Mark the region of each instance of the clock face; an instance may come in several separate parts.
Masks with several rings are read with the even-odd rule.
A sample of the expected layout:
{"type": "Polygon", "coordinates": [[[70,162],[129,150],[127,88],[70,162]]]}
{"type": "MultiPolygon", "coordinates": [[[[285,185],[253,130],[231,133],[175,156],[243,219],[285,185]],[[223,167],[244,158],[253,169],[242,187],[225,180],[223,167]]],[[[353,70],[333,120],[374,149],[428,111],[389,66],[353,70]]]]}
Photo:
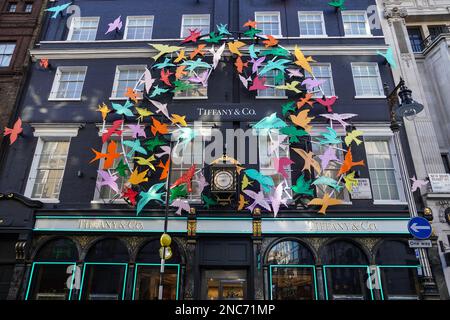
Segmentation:
{"type": "Polygon", "coordinates": [[[233,176],[231,172],[225,171],[219,171],[221,172],[217,172],[214,178],[214,183],[217,188],[221,190],[226,190],[230,189],[233,185],[233,176]]]}

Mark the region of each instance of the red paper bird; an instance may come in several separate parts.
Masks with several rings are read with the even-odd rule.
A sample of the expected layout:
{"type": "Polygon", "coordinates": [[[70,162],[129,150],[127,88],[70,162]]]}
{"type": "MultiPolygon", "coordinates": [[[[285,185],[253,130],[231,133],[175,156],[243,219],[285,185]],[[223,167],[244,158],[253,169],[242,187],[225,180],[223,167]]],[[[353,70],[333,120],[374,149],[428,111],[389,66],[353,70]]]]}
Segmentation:
{"type": "Polygon", "coordinates": [[[235,65],[238,72],[238,73],[242,73],[243,72],[243,68],[248,66],[248,62],[244,63],[241,58],[242,57],[239,57],[235,60],[237,61],[233,64],[235,65]]]}
{"type": "Polygon", "coordinates": [[[317,102],[323,106],[325,106],[326,107],[328,112],[331,113],[333,112],[332,106],[333,106],[337,99],[337,97],[335,96],[329,98],[325,98],[325,100],[321,98],[317,98],[315,99],[316,101],[317,102]]]}
{"type": "Polygon", "coordinates": [[[276,39],[271,35],[267,35],[265,36],[269,39],[262,41],[265,45],[266,48],[271,47],[277,45],[279,41],[276,39]]]}
{"type": "Polygon", "coordinates": [[[188,29],[190,33],[190,35],[183,40],[182,43],[191,42],[197,42],[198,39],[201,35],[200,31],[199,31],[196,29],[188,29]]]}
{"type": "Polygon", "coordinates": [[[200,55],[204,56],[206,52],[202,51],[206,46],[206,44],[199,44],[198,47],[191,52],[189,57],[190,57],[191,60],[198,55],[200,55]]]}
{"type": "Polygon", "coordinates": [[[192,179],[195,173],[196,168],[194,163],[180,178],[178,178],[171,186],[171,188],[175,187],[181,184],[186,183],[188,188],[188,192],[191,193],[192,191],[192,179]]]}
{"type": "Polygon", "coordinates": [[[130,203],[134,206],[136,205],[136,198],[138,194],[139,193],[130,188],[126,188],[122,193],[122,198],[127,198],[130,203]]]}
{"type": "Polygon", "coordinates": [[[254,28],[255,30],[257,22],[255,21],[249,20],[242,26],[252,28],[254,28]]]}
{"type": "Polygon", "coordinates": [[[116,135],[121,136],[122,132],[122,130],[118,130],[118,128],[120,128],[123,123],[123,120],[118,120],[114,121],[111,127],[107,129],[107,132],[103,133],[102,136],[102,143],[104,143],[114,134],[118,134],[116,135]]]}
{"type": "Polygon", "coordinates": [[[49,60],[47,59],[40,59],[40,63],[39,61],[40,66],[44,69],[48,69],[49,65],[49,60]]]}
{"type": "Polygon", "coordinates": [[[252,84],[249,88],[249,91],[262,90],[264,90],[268,88],[265,84],[266,79],[265,77],[261,78],[260,79],[257,75],[253,80],[252,84]]]}
{"type": "Polygon", "coordinates": [[[165,83],[168,86],[172,86],[172,85],[169,79],[169,76],[175,74],[169,71],[171,70],[168,70],[167,72],[163,69],[161,69],[160,76],[161,81],[165,83]]]}
{"type": "Polygon", "coordinates": [[[19,117],[12,128],[13,129],[5,127],[4,130],[4,136],[10,135],[10,145],[12,145],[17,139],[19,134],[22,133],[23,130],[22,125],[22,121],[19,117]]]}
{"type": "Polygon", "coordinates": [[[138,103],[138,97],[136,93],[133,89],[128,87],[127,90],[127,92],[123,95],[126,97],[127,97],[136,103],[138,103]]]}
{"type": "Polygon", "coordinates": [[[348,172],[352,167],[357,166],[364,166],[364,161],[362,160],[357,162],[353,162],[353,159],[351,149],[348,149],[347,153],[346,153],[344,161],[338,173],[338,175],[340,175],[348,172]]]}
{"type": "Polygon", "coordinates": [[[114,162],[114,160],[120,157],[120,154],[116,152],[117,146],[114,140],[108,145],[107,149],[107,153],[106,154],[102,153],[99,152],[94,149],[90,149],[95,153],[95,157],[89,162],[91,163],[95,161],[100,159],[105,158],[103,169],[105,170],[109,169],[113,166],[114,162]]]}
{"type": "Polygon", "coordinates": [[[162,168],[163,170],[160,177],[160,180],[164,180],[167,179],[169,170],[170,163],[170,159],[168,159],[164,165],[162,161],[161,160],[157,167],[162,168]]]}
{"type": "Polygon", "coordinates": [[[159,132],[160,134],[165,135],[163,134],[168,134],[169,132],[167,124],[164,124],[160,122],[154,118],[152,118],[153,120],[153,124],[151,127],[151,131],[154,136],[159,132]]]}

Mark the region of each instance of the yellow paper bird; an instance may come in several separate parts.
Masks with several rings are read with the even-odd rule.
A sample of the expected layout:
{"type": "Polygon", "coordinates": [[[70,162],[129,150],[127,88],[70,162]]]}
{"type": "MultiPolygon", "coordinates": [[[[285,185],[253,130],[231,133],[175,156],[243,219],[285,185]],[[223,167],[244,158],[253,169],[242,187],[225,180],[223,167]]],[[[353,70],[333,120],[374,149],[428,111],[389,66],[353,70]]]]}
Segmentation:
{"type": "Polygon", "coordinates": [[[353,172],[349,173],[344,177],[345,183],[345,185],[348,191],[351,192],[353,186],[358,186],[358,180],[354,178],[355,174],[354,170],[353,172]]]}
{"type": "Polygon", "coordinates": [[[177,58],[174,61],[174,63],[178,63],[181,62],[181,61],[186,59],[185,52],[185,50],[179,50],[181,51],[177,54],[177,58]]]}
{"type": "Polygon", "coordinates": [[[362,142],[363,141],[357,138],[358,137],[363,135],[363,131],[359,130],[354,130],[352,131],[347,133],[347,134],[344,140],[347,146],[350,146],[353,140],[357,145],[360,145],[362,142]]]}
{"type": "Polygon", "coordinates": [[[175,124],[177,123],[184,127],[188,125],[187,124],[186,119],[185,121],[186,116],[181,116],[177,114],[172,114],[171,120],[173,124],[175,124]]]}
{"type": "Polygon", "coordinates": [[[240,211],[242,211],[244,209],[245,205],[249,204],[249,202],[245,200],[245,198],[243,194],[240,194],[239,201],[239,205],[237,210],[240,211]]]}
{"type": "Polygon", "coordinates": [[[98,105],[98,107],[97,111],[100,112],[101,112],[103,121],[105,121],[108,113],[111,111],[105,103],[100,104],[102,105],[98,105]]]}
{"type": "Polygon", "coordinates": [[[145,108],[143,108],[135,107],[135,109],[139,115],[138,119],[141,121],[143,121],[145,116],[146,117],[154,114],[153,113],[153,112],[145,108]]]}
{"type": "Polygon", "coordinates": [[[239,47],[240,48],[246,45],[246,44],[240,41],[237,40],[233,42],[228,42],[228,45],[229,51],[239,56],[242,56],[242,53],[239,51],[239,47]]]}
{"type": "Polygon", "coordinates": [[[318,212],[322,214],[326,214],[326,211],[329,206],[331,206],[338,205],[343,203],[343,201],[335,198],[331,198],[328,194],[325,194],[323,198],[315,198],[311,200],[308,204],[309,205],[316,205],[321,206],[321,208],[318,212]]]}
{"type": "Polygon", "coordinates": [[[308,117],[309,109],[305,109],[297,114],[298,115],[290,115],[291,121],[296,125],[302,127],[305,131],[310,132],[310,131],[312,128],[312,126],[308,124],[316,117],[308,117]]]}
{"type": "Polygon", "coordinates": [[[297,60],[293,62],[305,70],[310,73],[312,73],[312,69],[310,65],[310,62],[315,62],[317,61],[313,60],[311,56],[305,57],[303,53],[298,46],[295,46],[294,53],[296,59],[297,60]]]}
{"type": "Polygon", "coordinates": [[[149,169],[146,170],[140,173],[138,172],[137,167],[131,174],[128,181],[130,183],[133,185],[137,185],[143,182],[147,182],[148,180],[147,174],[149,170],[149,169]]]}
{"type": "Polygon", "coordinates": [[[177,51],[183,49],[183,47],[173,46],[166,45],[162,44],[149,44],[160,53],[152,57],[156,62],[161,56],[162,56],[168,53],[172,53],[177,51]]]}
{"type": "Polygon", "coordinates": [[[280,85],[275,87],[276,89],[285,90],[294,91],[296,93],[301,93],[301,90],[297,89],[299,88],[295,88],[301,83],[298,81],[292,81],[292,82],[284,84],[285,85],[280,85]]]}
{"type": "Polygon", "coordinates": [[[241,190],[243,190],[247,188],[248,186],[252,186],[253,182],[251,181],[249,181],[248,177],[244,174],[242,181],[241,188],[241,190]]]}
{"type": "Polygon", "coordinates": [[[244,167],[237,165],[236,164],[236,169],[238,174],[240,174],[243,169],[246,169],[244,167]]]}
{"type": "Polygon", "coordinates": [[[302,170],[306,170],[310,172],[311,172],[311,166],[317,173],[321,173],[321,168],[319,163],[313,158],[314,154],[312,151],[307,153],[307,152],[302,149],[294,148],[291,149],[294,151],[302,157],[304,161],[304,166],[302,170]]]}
{"type": "Polygon", "coordinates": [[[139,165],[143,166],[147,166],[153,171],[155,171],[156,170],[152,162],[156,160],[155,156],[153,155],[147,158],[141,157],[133,157],[134,160],[138,160],[136,161],[139,165]]]}

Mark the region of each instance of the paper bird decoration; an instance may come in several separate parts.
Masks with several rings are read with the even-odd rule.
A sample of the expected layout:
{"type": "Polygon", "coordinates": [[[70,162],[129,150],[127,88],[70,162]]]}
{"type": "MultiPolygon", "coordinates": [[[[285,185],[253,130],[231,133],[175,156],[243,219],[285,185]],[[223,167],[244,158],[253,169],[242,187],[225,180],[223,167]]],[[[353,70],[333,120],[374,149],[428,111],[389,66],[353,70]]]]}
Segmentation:
{"type": "Polygon", "coordinates": [[[203,87],[207,87],[207,84],[209,76],[209,71],[205,71],[200,74],[200,75],[188,78],[188,81],[196,83],[201,83],[203,87]]]}
{"type": "Polygon", "coordinates": [[[137,139],[133,141],[129,140],[125,140],[121,143],[124,145],[130,148],[130,150],[127,154],[126,156],[129,158],[133,157],[133,155],[137,152],[142,154],[147,155],[147,150],[141,146],[141,141],[138,139],[137,139]]]}
{"type": "Polygon", "coordinates": [[[149,167],[152,171],[155,171],[156,170],[152,162],[156,160],[155,155],[153,155],[147,158],[141,157],[133,157],[133,160],[137,160],[135,161],[141,166],[145,166],[149,167]]]}
{"type": "Polygon", "coordinates": [[[336,155],[336,151],[333,147],[329,146],[325,151],[323,154],[318,156],[320,158],[321,162],[321,166],[323,170],[326,170],[328,166],[331,161],[339,161],[339,160],[336,155]]]}
{"type": "Polygon", "coordinates": [[[125,92],[124,96],[128,98],[133,101],[133,102],[138,103],[138,96],[136,92],[131,88],[126,88],[127,91],[125,92]]]}
{"type": "Polygon", "coordinates": [[[248,49],[249,53],[251,59],[258,59],[257,53],[259,53],[259,49],[257,49],[255,48],[255,44],[251,44],[253,45],[250,45],[248,49]]]}
{"type": "Polygon", "coordinates": [[[54,19],[59,15],[57,14],[61,13],[61,15],[63,11],[69,7],[72,3],[71,1],[70,3],[68,3],[49,8],[43,11],[53,12],[53,16],[52,14],[51,18],[54,19]]]}
{"type": "Polygon", "coordinates": [[[383,53],[379,51],[377,51],[377,54],[383,56],[389,64],[393,69],[397,68],[397,65],[394,57],[392,48],[390,46],[385,53],[383,53]]]}
{"type": "Polygon", "coordinates": [[[295,185],[291,186],[292,191],[296,194],[311,196],[314,196],[314,191],[315,190],[311,189],[311,180],[307,181],[305,180],[305,176],[302,174],[297,180],[295,185]]]}
{"type": "Polygon", "coordinates": [[[303,128],[306,132],[310,132],[312,128],[312,125],[311,127],[310,122],[315,118],[313,117],[308,117],[309,110],[308,109],[304,109],[306,110],[301,111],[296,115],[290,115],[290,118],[293,123],[298,126],[303,128]]]}
{"type": "Polygon", "coordinates": [[[129,108],[133,106],[133,104],[128,100],[127,100],[124,105],[119,104],[115,103],[112,103],[112,107],[116,112],[116,114],[123,115],[128,117],[132,117],[134,116],[132,110],[129,108]]]}
{"type": "Polygon", "coordinates": [[[47,59],[42,58],[44,59],[40,59],[39,64],[43,69],[48,69],[49,67],[49,60],[47,59]]]}
{"type": "Polygon", "coordinates": [[[289,68],[285,70],[289,72],[288,73],[289,78],[295,77],[302,78],[304,76],[302,72],[298,69],[295,69],[289,68]]]}
{"type": "Polygon", "coordinates": [[[128,180],[129,183],[133,185],[137,185],[143,182],[147,182],[148,180],[147,174],[148,174],[149,169],[144,170],[146,171],[139,172],[137,168],[135,168],[131,174],[128,180]]]}
{"type": "Polygon", "coordinates": [[[343,186],[339,185],[337,181],[329,177],[324,176],[320,176],[316,178],[312,184],[317,186],[318,185],[326,185],[334,189],[338,192],[339,192],[342,190],[343,186]]]}
{"type": "Polygon", "coordinates": [[[256,59],[252,58],[250,61],[251,64],[252,62],[252,73],[257,73],[259,68],[261,67],[266,58],[264,55],[263,57],[256,59]]]}
{"type": "Polygon", "coordinates": [[[295,112],[296,110],[295,106],[294,108],[295,102],[296,101],[290,101],[282,105],[282,115],[286,117],[286,115],[290,112],[295,112]]]}
{"type": "Polygon", "coordinates": [[[321,208],[318,212],[322,214],[326,214],[326,211],[329,206],[339,205],[343,203],[343,201],[338,199],[332,198],[327,194],[326,194],[321,198],[315,198],[311,200],[308,204],[308,206],[313,205],[321,206],[321,208]]]}
{"type": "Polygon", "coordinates": [[[295,126],[286,126],[288,127],[281,128],[280,131],[281,133],[286,135],[290,137],[289,138],[290,143],[297,143],[299,142],[299,138],[305,136],[309,136],[309,135],[305,130],[296,128],[295,126]]]}
{"type": "Polygon", "coordinates": [[[327,132],[325,132],[321,133],[321,136],[325,139],[320,139],[319,142],[321,145],[326,144],[341,144],[342,142],[342,141],[338,136],[337,132],[333,129],[331,127],[327,127],[327,132]]]}
{"type": "Polygon", "coordinates": [[[335,0],[328,3],[328,5],[329,5],[336,8],[336,9],[345,10],[344,3],[345,5],[345,0],[335,0]]]}
{"type": "Polygon", "coordinates": [[[170,58],[165,58],[165,60],[161,63],[155,64],[151,67],[157,69],[161,69],[171,67],[175,67],[175,65],[174,64],[170,62],[170,58]]]}
{"type": "Polygon", "coordinates": [[[279,42],[278,40],[271,35],[266,35],[267,39],[267,40],[262,41],[266,48],[276,46],[279,42]]]}
{"type": "Polygon", "coordinates": [[[307,78],[300,84],[304,86],[305,86],[307,90],[311,90],[315,88],[320,86],[321,85],[326,81],[324,80],[319,80],[311,78],[307,78]]]}
{"type": "Polygon", "coordinates": [[[118,17],[118,18],[113,21],[113,22],[108,24],[108,28],[109,27],[105,35],[115,30],[118,31],[120,31],[122,29],[123,23],[121,19],[121,16],[118,17]]]}
{"type": "Polygon", "coordinates": [[[186,70],[189,71],[193,71],[198,68],[202,68],[211,69],[212,67],[212,66],[205,62],[200,59],[202,58],[197,58],[197,60],[189,60],[185,61],[180,65],[185,66],[187,66],[186,70]]]}
{"type": "Polygon", "coordinates": [[[344,178],[346,189],[350,192],[352,192],[353,188],[353,186],[358,186],[358,181],[359,180],[355,179],[355,171],[352,172],[347,174],[344,178]]]}
{"type": "Polygon", "coordinates": [[[144,84],[145,88],[147,94],[149,94],[154,82],[157,80],[155,79],[153,79],[150,71],[147,67],[146,70],[144,72],[144,76],[143,80],[140,80],[140,84],[144,84]]]}
{"type": "Polygon", "coordinates": [[[185,50],[183,49],[178,52],[177,53],[177,57],[174,61],[174,63],[178,63],[182,61],[187,59],[186,55],[185,54],[185,50]]]}
{"type": "Polygon", "coordinates": [[[242,26],[252,28],[256,28],[256,26],[257,22],[252,20],[249,20],[242,26]]]}
{"type": "Polygon", "coordinates": [[[102,116],[102,120],[105,121],[106,121],[107,114],[111,111],[105,103],[100,104],[102,105],[98,105],[98,107],[97,111],[101,113],[102,116]]]}
{"type": "Polygon", "coordinates": [[[186,119],[185,121],[186,116],[181,116],[177,114],[172,114],[171,117],[172,124],[178,124],[185,127],[187,126],[187,124],[186,119]]]}
{"type": "Polygon", "coordinates": [[[354,142],[358,145],[362,144],[362,140],[358,139],[358,137],[363,135],[364,134],[363,131],[359,130],[354,130],[352,131],[347,133],[346,138],[345,136],[344,140],[347,146],[350,146],[351,143],[354,142]]]}
{"type": "Polygon", "coordinates": [[[205,54],[206,53],[202,50],[206,47],[206,44],[200,44],[190,53],[189,57],[191,60],[198,55],[204,56],[205,54]]]}
{"type": "Polygon", "coordinates": [[[239,74],[238,75],[238,76],[241,82],[244,86],[247,90],[248,88],[248,83],[252,80],[251,77],[246,78],[239,74]]]}
{"type": "Polygon", "coordinates": [[[176,199],[181,198],[186,198],[188,194],[185,185],[180,185],[170,189],[170,199],[169,201],[171,202],[176,199]]]}
{"type": "Polygon", "coordinates": [[[203,40],[208,43],[213,43],[218,44],[223,38],[223,36],[219,34],[217,36],[215,32],[211,32],[210,31],[209,38],[203,40]]]}
{"type": "Polygon", "coordinates": [[[180,143],[186,145],[195,138],[197,134],[196,131],[191,128],[180,128],[174,131],[173,132],[173,136],[176,137],[176,138],[179,144],[180,143]]]}
{"type": "Polygon", "coordinates": [[[242,47],[246,45],[245,43],[237,40],[233,42],[228,42],[227,44],[230,52],[235,54],[239,56],[242,56],[242,53],[238,50],[242,47]]]}
{"type": "Polygon", "coordinates": [[[281,57],[279,56],[285,57],[289,57],[290,55],[289,51],[288,51],[285,49],[280,47],[277,47],[273,48],[261,51],[260,55],[264,56],[273,55],[271,56],[281,57]]]}
{"type": "Polygon", "coordinates": [[[243,72],[243,68],[248,66],[248,62],[244,63],[241,58],[242,57],[239,57],[235,60],[237,61],[233,64],[236,66],[236,71],[237,69],[238,73],[242,73],[243,72]]]}
{"type": "Polygon", "coordinates": [[[189,203],[188,200],[179,199],[175,199],[170,205],[172,207],[178,208],[177,209],[175,213],[178,215],[181,215],[182,211],[185,211],[189,213],[191,208],[189,203]]]}
{"type": "Polygon", "coordinates": [[[315,101],[321,105],[325,107],[326,107],[328,112],[331,113],[333,112],[332,106],[333,106],[337,99],[337,98],[338,97],[334,96],[329,98],[324,97],[324,99],[320,98],[316,98],[315,101]]]}
{"type": "Polygon", "coordinates": [[[195,180],[196,183],[197,181],[198,188],[198,192],[201,193],[202,193],[205,188],[205,187],[209,186],[209,184],[206,180],[205,176],[201,173],[200,174],[198,180],[195,180]]]}
{"type": "Polygon", "coordinates": [[[340,125],[341,124],[344,129],[345,130],[348,125],[349,127],[349,124],[343,120],[348,120],[358,115],[356,114],[347,113],[341,114],[336,113],[332,113],[330,114],[320,114],[320,116],[328,119],[333,121],[337,121],[340,125]]]}
{"type": "Polygon", "coordinates": [[[14,122],[13,128],[9,128],[5,127],[4,130],[4,135],[5,137],[9,135],[10,142],[10,146],[11,145],[16,141],[18,137],[23,131],[21,118],[18,118],[15,123],[14,122]]]}
{"type": "Polygon", "coordinates": [[[92,148],[90,149],[94,152],[95,156],[90,162],[91,163],[97,160],[103,159],[104,158],[105,160],[103,165],[103,169],[105,170],[109,169],[113,166],[114,160],[119,158],[120,154],[115,150],[117,150],[117,146],[115,141],[111,141],[107,148],[107,153],[103,153],[99,152],[92,148]]]}
{"type": "Polygon", "coordinates": [[[184,91],[196,88],[194,86],[194,85],[188,83],[183,81],[177,80],[172,83],[176,86],[175,87],[172,91],[173,93],[178,92],[184,91]]]}
{"type": "Polygon", "coordinates": [[[247,204],[249,204],[247,200],[246,202],[244,195],[242,194],[240,194],[239,197],[239,199],[237,211],[242,211],[247,204]]]}
{"type": "Polygon", "coordinates": [[[119,193],[119,189],[116,180],[117,182],[118,177],[110,174],[108,171],[98,170],[97,169],[98,174],[101,179],[96,182],[97,187],[100,189],[104,186],[107,186],[117,193],[119,193]]]}
{"type": "Polygon", "coordinates": [[[122,159],[121,159],[119,163],[115,169],[119,176],[123,177],[127,177],[127,172],[130,172],[130,170],[127,164],[124,163],[122,159]]]}
{"type": "Polygon", "coordinates": [[[429,182],[430,181],[422,180],[418,180],[414,175],[412,179],[411,177],[410,180],[412,180],[413,183],[412,184],[411,191],[414,192],[419,189],[419,191],[421,187],[426,186],[429,182]]]}
{"type": "Polygon", "coordinates": [[[182,47],[165,45],[163,44],[149,44],[156,50],[160,52],[156,55],[152,57],[156,62],[161,56],[162,56],[168,53],[172,53],[180,50],[184,48],[182,47]]]}
{"type": "Polygon", "coordinates": [[[217,202],[213,199],[207,196],[202,194],[201,197],[204,204],[204,206],[206,209],[210,209],[210,206],[215,205],[217,205],[217,202]]]}
{"type": "Polygon", "coordinates": [[[307,93],[306,92],[305,97],[301,98],[300,99],[297,103],[297,107],[298,109],[302,108],[305,104],[308,104],[311,108],[313,105],[314,101],[311,100],[313,96],[313,94],[311,93],[307,93]]]}
{"type": "Polygon", "coordinates": [[[274,158],[274,166],[276,171],[280,174],[286,179],[288,178],[288,173],[286,172],[286,168],[295,162],[286,157],[282,157],[280,158],[274,158]]]}
{"type": "Polygon", "coordinates": [[[288,137],[287,135],[282,134],[278,134],[276,137],[276,139],[272,139],[270,135],[271,140],[269,146],[269,154],[276,153],[281,149],[284,150],[287,150],[289,146],[287,142],[286,144],[285,141],[288,137]]]}
{"type": "Polygon", "coordinates": [[[262,119],[257,123],[253,125],[253,129],[278,129],[282,128],[287,127],[287,125],[284,121],[277,117],[277,112],[273,113],[269,116],[267,116],[262,119]]]}
{"type": "Polygon", "coordinates": [[[230,36],[232,35],[227,28],[227,24],[219,24],[216,26],[218,31],[220,35],[230,35],[230,36]]]}
{"type": "Polygon", "coordinates": [[[140,192],[140,199],[138,203],[137,204],[137,216],[141,212],[144,207],[152,200],[157,201],[161,203],[164,203],[162,199],[162,195],[166,194],[164,193],[158,193],[159,190],[164,187],[165,183],[161,183],[151,186],[149,190],[145,192],[143,191],[140,192]]]}
{"type": "Polygon", "coordinates": [[[200,30],[196,29],[188,29],[189,33],[190,33],[186,38],[181,41],[181,43],[193,42],[197,42],[198,38],[202,35],[201,34],[200,30]]]}
{"type": "Polygon", "coordinates": [[[225,48],[225,43],[223,43],[217,50],[217,51],[214,50],[214,46],[208,50],[213,56],[213,69],[217,69],[216,68],[221,58],[225,48]]]}
{"type": "Polygon", "coordinates": [[[259,75],[261,76],[270,71],[274,70],[278,70],[283,73],[284,73],[287,66],[285,65],[291,63],[291,61],[286,59],[277,59],[279,60],[274,60],[276,61],[269,60],[264,67],[260,70],[259,75]]]}
{"type": "Polygon", "coordinates": [[[115,121],[114,121],[111,127],[107,128],[107,131],[102,134],[102,143],[104,143],[114,134],[118,135],[116,136],[121,136],[122,134],[122,130],[119,130],[119,129],[122,125],[124,121],[122,120],[117,120],[115,121]]]}
{"type": "Polygon", "coordinates": [[[364,166],[364,161],[362,160],[357,162],[353,162],[353,158],[351,149],[348,149],[343,163],[338,173],[338,175],[340,175],[348,172],[352,167],[357,166],[364,166]]]}
{"type": "Polygon", "coordinates": [[[241,190],[243,190],[247,188],[248,186],[252,186],[253,182],[254,181],[250,181],[246,175],[244,174],[242,178],[241,186],[241,190]]]}
{"type": "Polygon", "coordinates": [[[156,113],[162,113],[166,118],[170,119],[169,113],[167,109],[167,104],[164,104],[154,100],[149,99],[149,100],[157,109],[156,113]]]}
{"type": "Polygon", "coordinates": [[[139,137],[143,137],[146,138],[146,134],[144,129],[145,127],[138,124],[127,124],[128,127],[131,131],[131,136],[136,139],[139,137]]]}
{"type": "Polygon", "coordinates": [[[308,152],[302,149],[296,148],[292,148],[292,150],[298,154],[304,161],[304,165],[302,171],[306,170],[311,173],[311,168],[313,168],[317,173],[321,173],[321,168],[319,163],[312,157],[314,157],[314,153],[312,151],[308,152]]]}
{"type": "Polygon", "coordinates": [[[281,85],[275,86],[276,89],[292,91],[298,94],[299,93],[301,93],[301,90],[300,90],[296,87],[301,83],[297,81],[292,81],[292,82],[281,85]]]}
{"type": "Polygon", "coordinates": [[[172,86],[171,82],[170,81],[169,77],[175,73],[170,72],[170,70],[168,70],[166,71],[163,67],[160,72],[160,80],[165,84],[168,86],[172,86]]]}
{"type": "Polygon", "coordinates": [[[160,158],[165,155],[169,155],[170,153],[170,146],[161,146],[160,148],[164,151],[162,152],[154,155],[158,158],[160,158]]]}
{"type": "Polygon", "coordinates": [[[311,58],[313,57],[305,57],[301,49],[296,46],[295,45],[294,51],[294,55],[296,59],[294,62],[296,65],[302,68],[308,72],[308,73],[312,74],[312,68],[310,64],[310,62],[314,62],[316,61],[311,58]]]}
{"type": "Polygon", "coordinates": [[[188,192],[191,193],[192,191],[192,180],[196,170],[196,168],[195,164],[194,164],[171,185],[170,188],[173,188],[180,185],[181,184],[186,184],[188,189],[188,192]]]}
{"type": "Polygon", "coordinates": [[[256,206],[260,206],[264,208],[269,211],[271,211],[271,207],[265,198],[263,191],[260,191],[257,193],[251,190],[243,190],[243,194],[244,193],[253,200],[253,203],[246,208],[251,211],[252,213],[256,206]]]}
{"type": "Polygon", "coordinates": [[[282,204],[286,207],[288,207],[287,203],[288,199],[289,198],[283,198],[284,190],[284,182],[281,182],[275,189],[272,195],[268,196],[271,202],[272,210],[274,214],[274,217],[276,217],[279,211],[280,207],[281,203],[282,204]]]}
{"type": "Polygon", "coordinates": [[[169,133],[168,125],[163,123],[159,121],[155,118],[152,118],[153,123],[151,127],[151,131],[154,136],[158,133],[164,135],[169,133]]]}
{"type": "Polygon", "coordinates": [[[247,169],[243,172],[250,178],[258,182],[265,192],[269,192],[271,187],[274,187],[274,183],[273,178],[269,176],[265,176],[255,169],[247,169]]]}
{"type": "Polygon", "coordinates": [[[175,77],[178,80],[188,75],[188,73],[186,70],[185,72],[186,66],[179,66],[176,68],[175,77]]]}
{"type": "Polygon", "coordinates": [[[156,147],[165,145],[167,143],[163,140],[159,139],[159,136],[155,136],[155,138],[151,139],[148,140],[144,143],[148,151],[153,152],[156,147]]]}
{"type": "Polygon", "coordinates": [[[132,189],[130,188],[125,188],[122,193],[122,198],[126,199],[134,206],[136,206],[136,198],[138,195],[138,193],[132,189]]]}
{"type": "Polygon", "coordinates": [[[255,38],[258,34],[262,33],[262,30],[254,28],[250,28],[250,29],[244,32],[244,36],[251,38],[255,38]]]}
{"type": "Polygon", "coordinates": [[[163,169],[163,170],[160,176],[159,180],[163,180],[167,179],[169,170],[170,163],[170,159],[168,159],[165,164],[161,161],[160,162],[158,165],[158,167],[163,169]]]}
{"type": "Polygon", "coordinates": [[[249,88],[249,91],[264,90],[268,88],[265,84],[266,80],[266,77],[260,78],[257,76],[253,79],[252,84],[249,88]]]}

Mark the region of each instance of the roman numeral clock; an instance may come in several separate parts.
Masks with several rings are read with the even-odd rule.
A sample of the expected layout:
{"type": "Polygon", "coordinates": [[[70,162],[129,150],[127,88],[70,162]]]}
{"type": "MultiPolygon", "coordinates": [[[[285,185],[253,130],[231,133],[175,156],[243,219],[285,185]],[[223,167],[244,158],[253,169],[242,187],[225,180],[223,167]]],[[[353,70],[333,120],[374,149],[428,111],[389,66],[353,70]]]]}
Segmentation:
{"type": "Polygon", "coordinates": [[[237,177],[236,166],[234,165],[222,163],[211,164],[211,192],[216,198],[218,203],[223,206],[227,205],[231,205],[233,201],[236,197],[237,187],[237,177]]]}

